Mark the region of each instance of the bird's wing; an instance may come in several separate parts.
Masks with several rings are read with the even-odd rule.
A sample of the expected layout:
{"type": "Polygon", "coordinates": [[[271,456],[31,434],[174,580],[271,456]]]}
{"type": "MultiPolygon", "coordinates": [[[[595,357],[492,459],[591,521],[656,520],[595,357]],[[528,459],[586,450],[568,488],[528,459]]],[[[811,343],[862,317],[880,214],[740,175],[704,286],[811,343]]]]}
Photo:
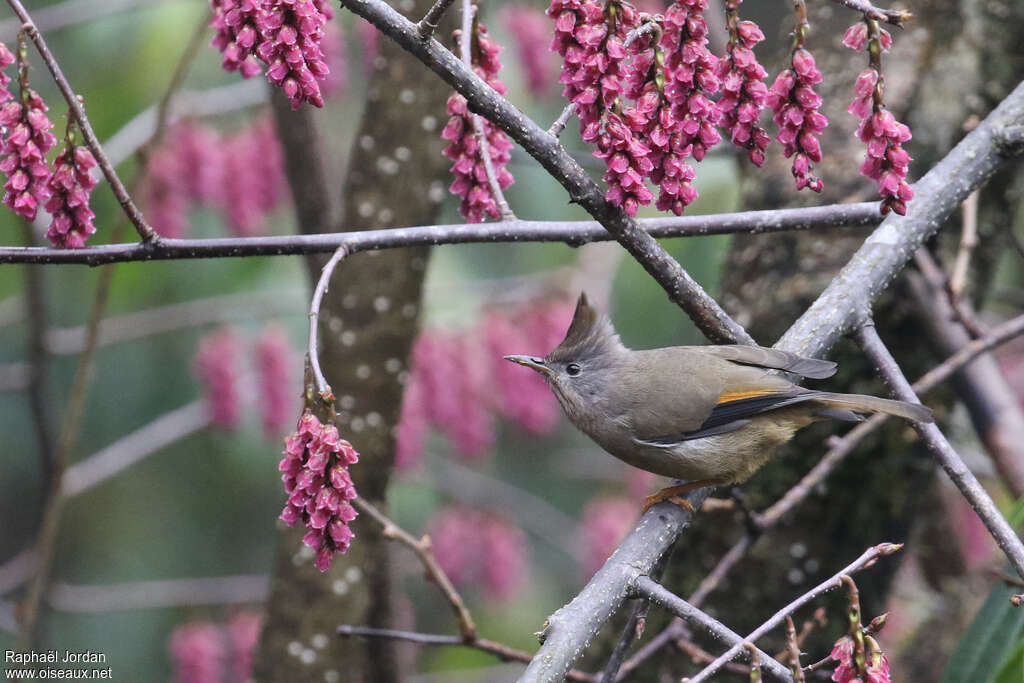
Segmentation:
{"type": "Polygon", "coordinates": [[[667,434],[653,438],[637,439],[638,443],[665,448],[670,448],[681,442],[704,438],[737,430],[749,423],[751,418],[757,415],[775,410],[779,408],[813,399],[817,396],[817,392],[800,391],[787,393],[768,393],[756,396],[721,402],[715,405],[707,419],[696,430],[667,434]]]}
{"type": "Polygon", "coordinates": [[[836,362],[804,357],[780,350],[750,345],[711,345],[698,347],[704,352],[735,363],[765,368],[782,370],[813,379],[823,379],[832,376],[836,370],[836,362]]]}

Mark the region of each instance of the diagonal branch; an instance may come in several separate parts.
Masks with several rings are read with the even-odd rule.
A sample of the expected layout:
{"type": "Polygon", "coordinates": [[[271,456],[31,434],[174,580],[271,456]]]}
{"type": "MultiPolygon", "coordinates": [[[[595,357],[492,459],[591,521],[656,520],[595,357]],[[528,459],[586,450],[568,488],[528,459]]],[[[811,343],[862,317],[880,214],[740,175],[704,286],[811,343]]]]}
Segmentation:
{"type": "MultiPolygon", "coordinates": [[[[1024,545],[995,505],[987,493],[935,424],[916,423],[912,425],[933,454],[940,465],[970,504],[1019,575],[1024,579],[1024,545]]],[[[873,324],[867,323],[857,331],[857,341],[876,365],[879,373],[890,386],[894,395],[901,400],[916,403],[920,402],[895,360],[879,336],[873,324]]]]}

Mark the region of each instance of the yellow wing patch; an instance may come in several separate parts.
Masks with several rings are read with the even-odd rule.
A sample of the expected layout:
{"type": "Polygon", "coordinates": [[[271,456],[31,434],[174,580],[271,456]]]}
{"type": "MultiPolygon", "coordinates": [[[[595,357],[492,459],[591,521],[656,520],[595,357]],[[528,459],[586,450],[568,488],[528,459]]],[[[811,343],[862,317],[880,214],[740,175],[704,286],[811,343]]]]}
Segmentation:
{"type": "Polygon", "coordinates": [[[776,391],[766,391],[763,390],[759,391],[729,392],[721,394],[717,400],[717,404],[757,397],[771,395],[780,393],[776,391]]]}

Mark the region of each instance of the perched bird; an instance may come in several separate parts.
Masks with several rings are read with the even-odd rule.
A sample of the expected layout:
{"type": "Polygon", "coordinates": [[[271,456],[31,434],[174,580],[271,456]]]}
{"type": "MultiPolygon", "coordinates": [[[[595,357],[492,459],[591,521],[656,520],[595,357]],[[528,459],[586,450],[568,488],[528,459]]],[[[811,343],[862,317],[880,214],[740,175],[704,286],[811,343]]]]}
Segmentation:
{"type": "Polygon", "coordinates": [[[779,371],[813,379],[827,378],[835,373],[835,362],[802,357],[784,351],[748,345],[682,346],[636,351],[623,346],[609,319],[596,313],[582,293],[565,339],[545,357],[514,355],[504,359],[532,368],[545,378],[571,422],[609,453],[631,465],[661,475],[687,481],[686,485],[669,487],[648,498],[644,509],[665,499],[690,507],[679,495],[698,488],[744,482],[768,460],[777,446],[789,440],[797,430],[823,418],[860,421],[864,413],[884,413],[922,422],[934,421],[930,410],[922,405],[874,397],[809,390],[794,384],[779,371]]]}

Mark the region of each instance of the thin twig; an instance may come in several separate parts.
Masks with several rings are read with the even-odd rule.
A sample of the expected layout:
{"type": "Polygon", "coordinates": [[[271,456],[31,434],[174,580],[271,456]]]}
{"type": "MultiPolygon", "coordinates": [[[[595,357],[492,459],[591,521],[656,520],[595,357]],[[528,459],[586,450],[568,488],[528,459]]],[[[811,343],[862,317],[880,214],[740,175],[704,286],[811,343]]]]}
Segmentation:
{"type": "MultiPolygon", "coordinates": [[[[706,631],[719,640],[730,645],[735,649],[742,650],[744,639],[721,623],[666,589],[649,577],[639,577],[636,583],[636,591],[674,614],[706,631]]],[[[790,674],[783,665],[766,653],[756,650],[768,671],[776,678],[783,681],[792,681],[790,674]]],[[[748,637],[746,641],[754,641],[756,637],[748,637]]]]}
{"type": "MultiPolygon", "coordinates": [[[[865,636],[872,636],[877,634],[885,625],[888,613],[884,613],[871,620],[872,621],[861,629],[865,636]]],[[[830,665],[835,666],[837,661],[829,655],[821,659],[814,663],[802,668],[802,673],[809,674],[830,665]]]]}
{"type": "Polygon", "coordinates": [[[628,33],[623,43],[624,49],[628,49],[635,41],[644,36],[650,34],[654,34],[654,40],[655,44],[662,34],[662,29],[660,25],[657,21],[649,21],[642,24],[628,33]]]}
{"type": "MultiPolygon", "coordinates": [[[[641,638],[645,629],[647,616],[651,602],[645,598],[637,599],[629,618],[601,674],[601,681],[612,683],[617,679],[619,670],[633,641],[641,638]]],[[[656,582],[660,581],[671,556],[670,552],[666,553],[652,570],[649,576],[650,579],[656,582]]]]}
{"type": "Polygon", "coordinates": [[[436,30],[444,14],[455,0],[436,0],[423,18],[416,25],[418,35],[425,40],[430,38],[436,30]]]}
{"type": "MultiPolygon", "coordinates": [[[[498,206],[502,221],[515,220],[515,216],[505,198],[491,158],[489,141],[487,137],[486,120],[478,114],[470,113],[474,130],[474,136],[477,142],[477,151],[485,169],[485,173],[492,197],[498,206]]],[[[475,40],[476,16],[477,7],[473,0],[462,0],[462,13],[461,32],[459,37],[460,55],[462,61],[469,69],[473,69],[473,44],[475,40]]]]}
{"type": "Polygon", "coordinates": [[[800,662],[800,645],[797,636],[795,627],[791,615],[786,615],[786,653],[794,683],[803,683],[805,679],[800,662]]]}
{"type": "MultiPolygon", "coordinates": [[[[755,642],[762,636],[778,626],[789,615],[802,606],[824,593],[842,586],[841,576],[853,574],[874,564],[878,557],[888,555],[899,550],[902,544],[883,543],[870,548],[852,563],[826,580],[797,598],[781,609],[744,639],[744,641],[755,642]]],[[[726,663],[735,659],[743,648],[742,642],[735,645],[695,676],[685,680],[689,683],[699,683],[707,680],[726,663]]]]}
{"type": "Polygon", "coordinates": [[[410,548],[418,557],[428,576],[439,588],[456,616],[462,640],[469,643],[477,638],[476,626],[462,598],[434,556],[429,535],[417,539],[396,524],[370,503],[363,498],[356,498],[352,503],[359,511],[367,514],[383,528],[382,536],[397,541],[410,548]]]}
{"type": "Polygon", "coordinates": [[[118,201],[141,238],[145,242],[157,241],[158,237],[134,203],[107,157],[92,128],[80,99],[74,92],[30,15],[19,0],[6,0],[24,24],[25,29],[46,64],[77,122],[89,147],[118,201]]]}
{"type": "MultiPolygon", "coordinates": [[[[135,243],[102,245],[75,249],[0,247],[0,263],[75,263],[94,266],[114,262],[204,258],[303,255],[334,252],[340,245],[349,245],[351,253],[425,245],[516,242],[561,242],[575,246],[614,239],[598,221],[539,221],[517,220],[487,223],[435,225],[360,231],[276,236],[199,239],[160,239],[158,243],[141,244],[135,243]]],[[[648,218],[637,221],[640,228],[654,238],[706,236],[728,234],[761,234],[782,231],[877,225],[881,219],[875,202],[844,205],[840,204],[800,209],[784,209],[696,216],[648,218]]]]}
{"type": "Polygon", "coordinates": [[[575,114],[576,108],[575,103],[570,102],[563,110],[556,120],[552,123],[551,127],[547,130],[548,135],[558,138],[564,130],[570,118],[575,114]]]}
{"type": "Polygon", "coordinates": [[[832,1],[862,13],[868,18],[887,23],[895,26],[902,27],[903,23],[912,19],[914,16],[911,12],[904,10],[891,10],[876,7],[865,0],[834,0],[832,1]]]}
{"type": "MultiPolygon", "coordinates": [[[[533,655],[527,652],[493,641],[477,637],[468,642],[460,636],[414,632],[349,625],[339,625],[336,631],[338,636],[349,637],[382,638],[410,642],[423,645],[446,646],[460,646],[472,648],[495,656],[504,661],[529,662],[533,655]]],[[[577,670],[571,670],[567,675],[567,680],[589,683],[597,683],[596,677],[577,670]]]]}
{"type": "Polygon", "coordinates": [[[309,328],[308,357],[316,385],[316,389],[322,400],[327,401],[333,400],[331,389],[324,376],[320,366],[318,348],[318,321],[323,298],[328,289],[328,285],[335,268],[349,253],[347,245],[343,244],[335,250],[333,255],[323,267],[312,297],[309,316],[309,328]]]}
{"type": "Polygon", "coordinates": [[[966,289],[971,256],[978,243],[978,222],[979,196],[980,190],[976,190],[968,196],[962,206],[962,230],[959,248],[949,280],[949,289],[954,301],[960,301],[966,289]]]}
{"type": "MultiPolygon", "coordinates": [[[[967,500],[1020,576],[1024,577],[1024,545],[995,505],[986,491],[934,423],[925,424],[913,422],[913,426],[936,458],[940,465],[967,500]]],[[[879,373],[889,385],[894,395],[901,400],[914,403],[920,403],[916,394],[872,324],[868,324],[861,327],[856,334],[857,341],[875,365],[879,373]]]]}

